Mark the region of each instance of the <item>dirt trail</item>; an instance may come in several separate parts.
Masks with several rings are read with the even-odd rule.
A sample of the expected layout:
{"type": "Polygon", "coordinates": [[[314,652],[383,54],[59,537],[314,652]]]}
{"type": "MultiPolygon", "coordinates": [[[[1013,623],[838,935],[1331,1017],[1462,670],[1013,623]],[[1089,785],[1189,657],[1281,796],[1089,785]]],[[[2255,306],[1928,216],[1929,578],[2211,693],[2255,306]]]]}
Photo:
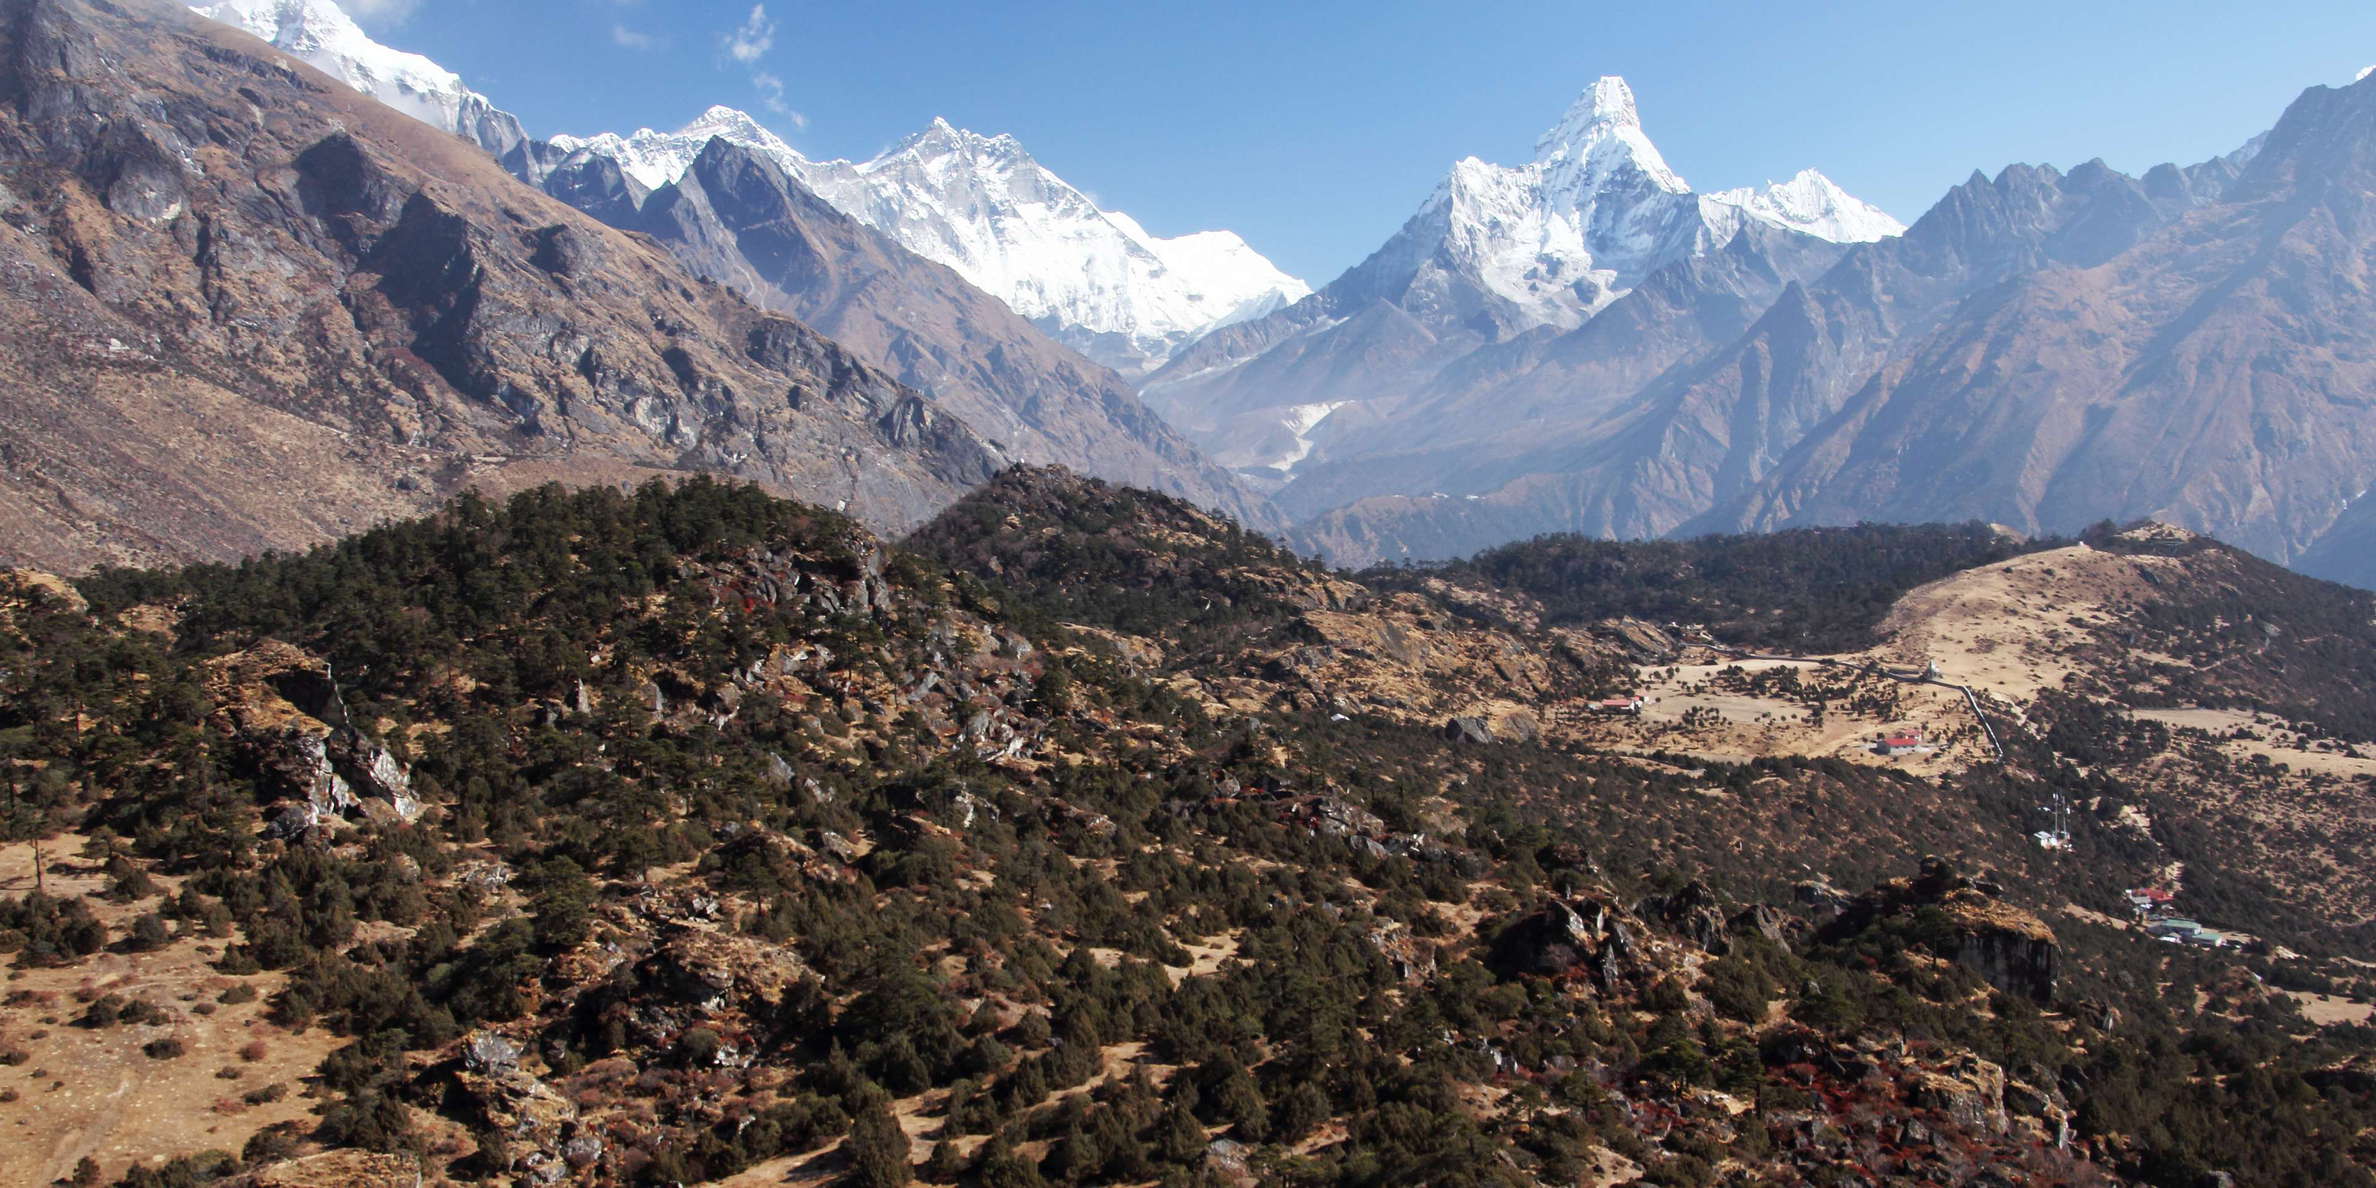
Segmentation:
{"type": "Polygon", "coordinates": [[[79,1129],[63,1132],[51,1148],[48,1164],[61,1177],[69,1174],[80,1160],[97,1152],[105,1138],[115,1130],[122,1120],[121,1100],[132,1088],[134,1079],[130,1069],[120,1073],[117,1087],[108,1094],[97,1115],[79,1129]]]}

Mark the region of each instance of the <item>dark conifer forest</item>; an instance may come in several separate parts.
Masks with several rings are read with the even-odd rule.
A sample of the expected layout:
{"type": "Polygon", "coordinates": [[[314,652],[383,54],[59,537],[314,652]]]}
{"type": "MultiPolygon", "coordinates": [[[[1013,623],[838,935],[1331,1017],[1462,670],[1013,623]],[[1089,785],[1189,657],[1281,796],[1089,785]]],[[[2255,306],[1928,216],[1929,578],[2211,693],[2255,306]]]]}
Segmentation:
{"type": "MultiPolygon", "coordinates": [[[[1725,762],[1605,753],[1555,739],[1479,742],[1388,716],[1223,704],[1181,678],[1249,641],[1297,639],[1296,591],[1347,581],[1158,497],[1094,486],[1075,511],[1063,478],[1018,471],[895,548],[836,515],[714,480],[478,498],[305,553],[170,571],[107,570],[70,585],[14,575],[0,620],[0,748],[11,844],[43,840],[56,887],[0,895],[0,946],[14,969],[0,1046],[22,1057],[56,1029],[133,1030],[158,1069],[193,1060],[209,1020],[251,1010],[274,1045],[327,1039],[319,1067],[290,1082],[226,1079],[238,1112],[305,1104],[293,1119],[106,1173],[127,1185],[202,1184],[349,1153],[458,1180],[687,1184],[758,1170],[859,1184],[1389,1184],[1974,1182],[2364,1184],[2376,1099],[2366,1027],[2315,1027],[2268,987],[2274,958],[2156,944],[2046,908],[2113,903],[2147,855],[2091,825],[2086,862],[2045,862],[2024,836],[2036,800],[2108,778],[2078,709],[2018,765],[1936,779],[1822,758],[1725,762]],[[29,979],[182,951],[227,987],[200,1001],[140,991],[44,997],[29,979]],[[1162,639],[1164,660],[1134,659],[1113,633],[1162,639]]],[[[1744,642],[1790,647],[1868,627],[1893,590],[2012,549],[1978,529],[1818,533],[1786,576],[1765,541],[1502,550],[1461,572],[1538,596],[1553,616],[1691,615],[1744,642]],[[1841,617],[1788,632],[1766,626],[1845,589],[1841,617]]],[[[2284,910],[2272,894],[2210,882],[2236,915],[2284,910]]],[[[2290,977],[2350,968],[2304,956],[2290,977]]]]}

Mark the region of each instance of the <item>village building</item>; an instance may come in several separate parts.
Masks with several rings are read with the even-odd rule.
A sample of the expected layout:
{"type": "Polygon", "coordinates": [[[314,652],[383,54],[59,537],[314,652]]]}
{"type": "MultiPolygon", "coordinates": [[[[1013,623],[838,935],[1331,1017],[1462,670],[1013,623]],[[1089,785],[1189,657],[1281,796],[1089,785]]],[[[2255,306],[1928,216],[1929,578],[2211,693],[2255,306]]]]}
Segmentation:
{"type": "Polygon", "coordinates": [[[2196,920],[2177,917],[2172,917],[2154,921],[2149,927],[2150,934],[2161,940],[2206,948],[2217,948],[2226,946],[2226,939],[2222,934],[2206,928],[2196,920]]]}
{"type": "Polygon", "coordinates": [[[1875,744],[1875,752],[1885,756],[1892,756],[1909,753],[1930,751],[1930,746],[1919,729],[1888,733],[1875,744]]]}
{"type": "Polygon", "coordinates": [[[1593,706],[1594,712],[1602,714],[1639,714],[1645,702],[1637,693],[1600,698],[1593,706]]]}

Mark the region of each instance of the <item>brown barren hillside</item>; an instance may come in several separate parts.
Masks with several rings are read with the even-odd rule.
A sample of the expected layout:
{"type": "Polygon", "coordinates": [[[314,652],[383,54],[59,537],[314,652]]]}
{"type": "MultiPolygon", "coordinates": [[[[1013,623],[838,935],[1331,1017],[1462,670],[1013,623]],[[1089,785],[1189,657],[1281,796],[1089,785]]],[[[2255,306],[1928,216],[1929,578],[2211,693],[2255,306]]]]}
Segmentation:
{"type": "Polygon", "coordinates": [[[162,1],[9,0],[0,27],[0,413],[0,557],[55,567],[235,555],[305,544],[428,507],[463,486],[519,487],[547,478],[603,482],[658,470],[718,470],[836,506],[886,529],[913,525],[1003,460],[954,417],[809,330],[695,278],[650,242],[611,229],[514,181],[476,147],[412,121],[250,39],[162,1]]]}

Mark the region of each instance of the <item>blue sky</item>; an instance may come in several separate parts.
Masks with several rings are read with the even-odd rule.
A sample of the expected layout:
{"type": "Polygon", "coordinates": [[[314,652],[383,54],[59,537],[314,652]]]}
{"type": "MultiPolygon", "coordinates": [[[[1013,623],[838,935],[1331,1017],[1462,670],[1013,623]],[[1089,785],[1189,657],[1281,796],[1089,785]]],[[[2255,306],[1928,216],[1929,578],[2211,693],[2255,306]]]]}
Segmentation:
{"type": "Polygon", "coordinates": [[[2068,166],[2098,155],[2126,171],[2223,153],[2269,125],[2305,86],[2344,83],[2376,58],[2376,5],[2363,0],[2132,3],[2097,0],[1979,4],[1876,3],[1683,5],[1520,2],[1023,3],[1018,0],[846,3],[716,0],[353,0],[348,5],[382,41],[430,55],[521,116],[533,134],[677,126],[713,102],[747,108],[810,156],[866,156],[939,115],[981,132],[1011,132],[1056,173],[1163,234],[1227,226],[1290,271],[1321,285],[1384,241],[1461,155],[1516,163],[1579,90],[1602,73],[1624,74],[1637,92],[1646,128],[1676,170],[1704,191],[1783,178],[1810,164],[1908,222],[1969,173],[2023,160],[2068,166]]]}

